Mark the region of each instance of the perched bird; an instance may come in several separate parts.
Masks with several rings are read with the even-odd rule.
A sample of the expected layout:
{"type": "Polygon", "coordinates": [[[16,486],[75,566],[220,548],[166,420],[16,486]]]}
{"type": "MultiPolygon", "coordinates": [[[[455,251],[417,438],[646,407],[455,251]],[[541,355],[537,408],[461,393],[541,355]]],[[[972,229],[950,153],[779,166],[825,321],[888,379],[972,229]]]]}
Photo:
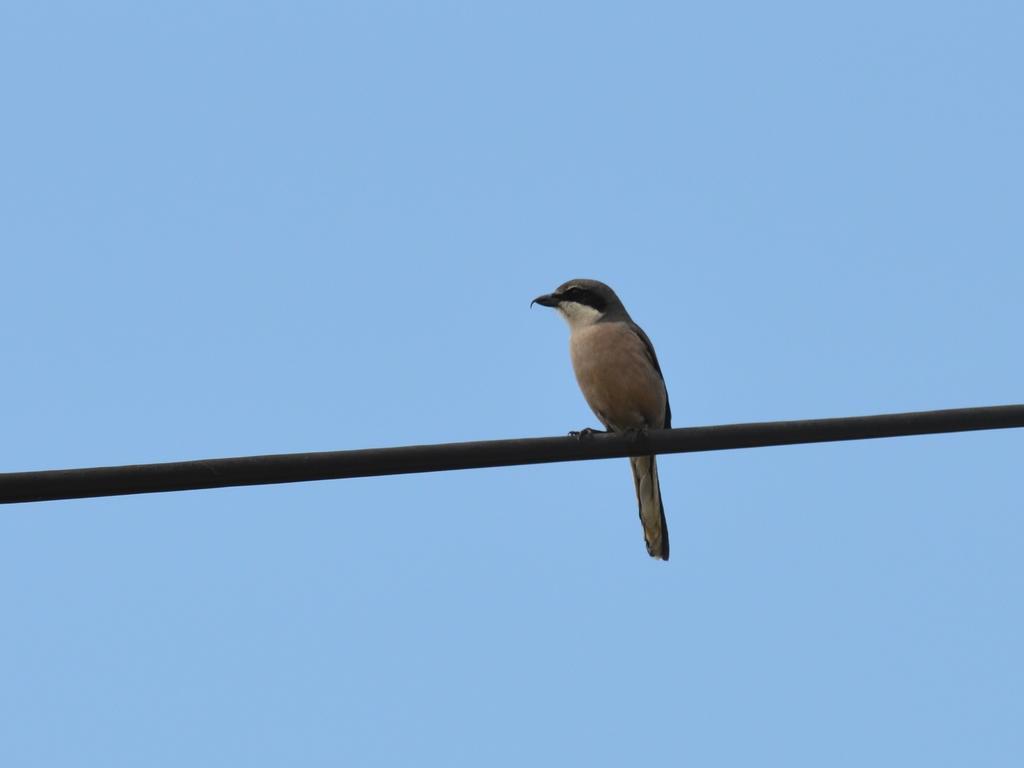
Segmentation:
{"type": "MultiPolygon", "coordinates": [[[[644,331],[635,324],[614,291],[609,286],[595,280],[575,279],[562,284],[553,293],[540,296],[530,302],[557,309],[568,322],[570,329],[570,352],[576,378],[587,403],[604,426],[614,432],[642,432],[649,428],[671,428],[671,413],[667,391],[653,346],[644,331]]],[[[660,490],[655,455],[630,458],[647,552],[654,558],[669,560],[669,538],[660,490]]]]}

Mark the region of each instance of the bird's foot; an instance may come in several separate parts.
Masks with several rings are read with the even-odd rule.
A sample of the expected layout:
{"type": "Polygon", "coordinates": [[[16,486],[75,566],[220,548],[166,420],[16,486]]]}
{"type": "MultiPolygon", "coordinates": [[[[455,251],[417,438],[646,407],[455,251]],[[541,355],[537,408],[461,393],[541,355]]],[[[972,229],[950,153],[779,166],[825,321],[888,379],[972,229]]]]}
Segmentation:
{"type": "Polygon", "coordinates": [[[568,433],[570,437],[574,437],[578,440],[589,438],[595,434],[604,433],[604,430],[597,430],[588,427],[578,431],[571,431],[568,433]]]}
{"type": "Polygon", "coordinates": [[[640,427],[635,427],[624,430],[624,432],[633,442],[637,442],[642,438],[646,438],[648,435],[648,428],[646,424],[640,427]]]}

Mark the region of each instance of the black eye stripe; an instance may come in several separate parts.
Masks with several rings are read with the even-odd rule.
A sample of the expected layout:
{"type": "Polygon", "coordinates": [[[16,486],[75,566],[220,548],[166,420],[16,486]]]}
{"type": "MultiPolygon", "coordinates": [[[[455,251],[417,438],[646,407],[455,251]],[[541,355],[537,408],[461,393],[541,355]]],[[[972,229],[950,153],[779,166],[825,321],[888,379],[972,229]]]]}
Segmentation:
{"type": "Polygon", "coordinates": [[[576,302],[593,308],[599,311],[603,312],[606,306],[605,300],[595,292],[590,289],[574,286],[562,292],[561,297],[566,300],[576,302]]]}

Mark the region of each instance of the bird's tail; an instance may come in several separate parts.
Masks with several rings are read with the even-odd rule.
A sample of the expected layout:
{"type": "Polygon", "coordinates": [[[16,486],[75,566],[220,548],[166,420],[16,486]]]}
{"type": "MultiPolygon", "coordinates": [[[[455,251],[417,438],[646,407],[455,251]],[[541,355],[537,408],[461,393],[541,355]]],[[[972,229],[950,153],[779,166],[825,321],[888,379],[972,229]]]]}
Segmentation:
{"type": "Polygon", "coordinates": [[[643,457],[631,457],[630,461],[638,500],[640,520],[642,524],[647,551],[651,557],[665,560],[669,560],[669,535],[661,495],[655,456],[645,456],[643,457]]]}

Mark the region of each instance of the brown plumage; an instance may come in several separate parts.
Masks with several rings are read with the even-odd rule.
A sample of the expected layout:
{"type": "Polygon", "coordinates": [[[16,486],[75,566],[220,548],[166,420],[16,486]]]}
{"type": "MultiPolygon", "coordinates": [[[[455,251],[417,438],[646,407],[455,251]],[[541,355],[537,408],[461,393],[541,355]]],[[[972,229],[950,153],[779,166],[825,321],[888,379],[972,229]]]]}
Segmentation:
{"type": "MultiPolygon", "coordinates": [[[[617,432],[671,427],[671,413],[666,389],[656,355],[648,337],[632,320],[613,290],[603,283],[590,280],[572,280],[559,287],[554,293],[538,297],[535,302],[557,308],[570,324],[570,352],[577,381],[588,404],[605,428],[617,432]]],[[[630,458],[647,551],[652,557],[669,560],[669,540],[655,456],[630,458]]]]}

